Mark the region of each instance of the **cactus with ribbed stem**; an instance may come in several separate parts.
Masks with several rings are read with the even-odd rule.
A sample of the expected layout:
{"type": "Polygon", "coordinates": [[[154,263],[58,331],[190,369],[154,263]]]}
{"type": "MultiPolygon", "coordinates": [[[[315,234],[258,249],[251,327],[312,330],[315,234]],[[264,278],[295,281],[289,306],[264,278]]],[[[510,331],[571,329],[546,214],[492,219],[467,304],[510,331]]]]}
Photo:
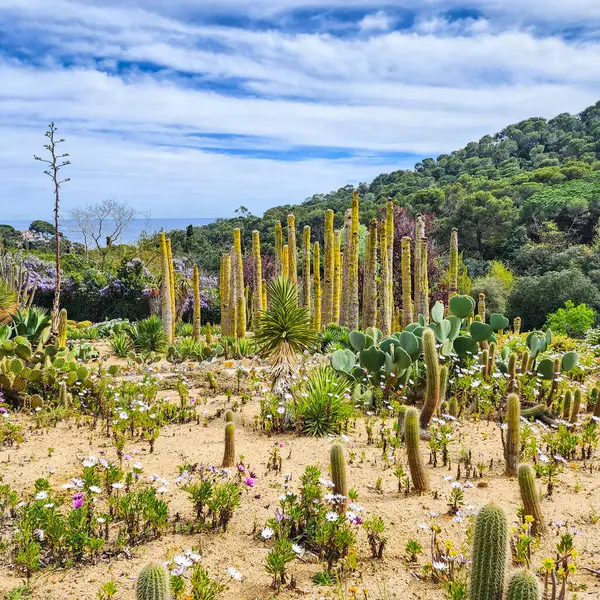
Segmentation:
{"type": "Polygon", "coordinates": [[[348,297],[347,327],[352,330],[357,329],[359,325],[359,292],[358,287],[359,265],[359,195],[356,189],[353,194],[351,214],[350,249],[348,271],[348,289],[343,291],[348,297]]]}
{"type": "Polygon", "coordinates": [[[348,501],[348,492],[346,476],[346,463],[342,446],[336,442],[331,448],[330,458],[330,462],[332,481],[334,485],[333,491],[335,494],[345,497],[338,504],[340,511],[345,513],[348,501]]]}
{"type": "Polygon", "coordinates": [[[324,274],[322,295],[321,316],[321,322],[325,325],[331,324],[333,317],[333,306],[334,286],[335,264],[334,217],[334,212],[329,209],[325,211],[324,226],[324,246],[323,250],[324,256],[324,274]]]}
{"type": "Polygon", "coordinates": [[[400,309],[398,307],[394,307],[393,313],[392,328],[393,332],[398,332],[402,330],[401,322],[401,320],[402,322],[400,309]]]}
{"type": "Polygon", "coordinates": [[[222,463],[222,467],[226,468],[235,466],[235,427],[232,422],[228,422],[225,427],[225,446],[223,459],[222,463]]]}
{"type": "Polygon", "coordinates": [[[64,308],[59,311],[58,326],[58,333],[57,344],[59,348],[65,348],[67,343],[67,312],[64,308]]]}
{"type": "Polygon", "coordinates": [[[420,428],[427,429],[431,419],[436,413],[438,407],[440,395],[440,369],[438,356],[436,346],[436,340],[434,331],[430,328],[426,328],[423,332],[423,352],[426,371],[426,382],[425,401],[420,416],[420,428]]]}
{"type": "Polygon", "coordinates": [[[508,392],[512,394],[515,390],[517,384],[516,377],[517,355],[514,352],[509,355],[508,364],[508,392]]]}
{"type": "Polygon", "coordinates": [[[492,376],[495,366],[496,342],[491,342],[489,346],[489,356],[487,368],[487,373],[488,377],[492,376]]]}
{"type": "Polygon", "coordinates": [[[394,205],[391,199],[386,202],[386,214],[385,225],[386,233],[387,255],[388,286],[387,291],[389,298],[390,320],[393,319],[394,305],[394,288],[393,267],[394,245],[395,228],[394,227],[394,205]]]}
{"type": "Polygon", "coordinates": [[[447,365],[440,366],[439,373],[440,385],[439,400],[440,404],[446,400],[448,380],[449,380],[449,370],[447,365]]]}
{"type": "Polygon", "coordinates": [[[566,390],[564,395],[563,404],[563,411],[562,416],[564,420],[570,420],[571,411],[572,399],[572,394],[571,390],[566,390]]]}
{"type": "Polygon", "coordinates": [[[137,600],[170,600],[170,577],[165,567],[161,565],[148,565],[142,569],[138,577],[136,588],[136,596],[137,600]]]}
{"type": "Polygon", "coordinates": [[[342,292],[340,306],[340,324],[346,326],[348,321],[349,303],[349,298],[348,294],[349,286],[349,277],[351,242],[351,230],[352,212],[349,208],[345,213],[344,218],[344,228],[342,260],[342,279],[341,288],[342,292]]]}
{"type": "Polygon", "coordinates": [[[414,266],[414,306],[416,315],[423,314],[422,306],[423,294],[423,281],[422,277],[423,273],[422,268],[422,247],[421,240],[424,235],[425,227],[423,218],[420,214],[416,216],[415,225],[415,230],[414,241],[415,239],[413,266],[414,266]]]}
{"type": "Polygon", "coordinates": [[[235,276],[236,288],[235,300],[236,312],[236,337],[240,338],[244,338],[246,334],[246,311],[245,288],[243,274],[243,267],[241,241],[241,230],[237,227],[234,231],[234,252],[236,256],[235,266],[236,272],[235,276]]]}
{"type": "Polygon", "coordinates": [[[473,537],[472,560],[470,572],[469,600],[502,600],[505,582],[508,554],[508,525],[506,515],[502,509],[492,504],[488,504],[481,509],[477,515],[473,537]]]}
{"type": "Polygon", "coordinates": [[[282,250],[282,275],[285,279],[289,279],[289,246],[285,243],[282,250]]]}
{"type": "Polygon", "coordinates": [[[310,226],[306,225],[303,230],[302,261],[302,305],[310,311],[311,309],[311,230],[310,226]]]}
{"type": "Polygon", "coordinates": [[[420,452],[420,443],[419,414],[416,408],[410,407],[406,409],[404,420],[404,435],[407,455],[413,488],[417,491],[421,492],[430,490],[429,478],[422,460],[420,452]]]}
{"type": "Polygon", "coordinates": [[[262,299],[263,294],[262,293],[262,265],[260,241],[260,236],[259,231],[255,230],[252,233],[252,252],[254,269],[253,270],[253,310],[252,317],[253,329],[256,330],[261,311],[263,310],[262,299]]]}
{"type": "Polygon", "coordinates": [[[519,397],[515,394],[510,394],[507,399],[506,422],[507,427],[506,431],[505,452],[505,456],[506,468],[505,472],[507,476],[513,477],[517,475],[517,471],[520,455],[520,402],[519,397]]]}
{"type": "Polygon", "coordinates": [[[340,321],[341,297],[342,291],[342,267],[343,261],[341,247],[341,233],[339,230],[334,232],[334,284],[332,310],[332,322],[338,324],[340,321]]]}
{"type": "Polygon", "coordinates": [[[171,304],[170,271],[168,260],[167,243],[165,234],[161,232],[159,236],[160,249],[161,253],[162,271],[161,302],[161,313],[163,328],[167,338],[168,343],[173,343],[173,338],[172,334],[173,328],[173,321],[174,317],[172,313],[171,304]]]}
{"type": "Polygon", "coordinates": [[[478,316],[480,317],[481,321],[485,323],[486,319],[486,310],[485,295],[482,291],[479,295],[477,309],[478,307],[478,316]]]}
{"type": "Polygon", "coordinates": [[[275,273],[275,278],[283,274],[282,266],[283,264],[282,258],[283,246],[283,235],[281,222],[277,220],[275,227],[275,246],[274,251],[275,273]]]}
{"type": "Polygon", "coordinates": [[[529,350],[524,350],[521,355],[521,360],[520,371],[522,375],[525,375],[528,371],[529,362],[530,358],[530,354],[529,350]]]}
{"type": "Polygon", "coordinates": [[[212,343],[212,331],[211,324],[207,322],[205,330],[205,340],[207,345],[210,346],[212,343]]]}
{"type": "Polygon", "coordinates": [[[459,262],[458,239],[458,230],[454,227],[451,232],[450,247],[449,268],[448,281],[449,279],[448,290],[448,300],[458,293],[458,278],[459,262]]]}
{"type": "Polygon", "coordinates": [[[513,321],[513,331],[515,335],[519,335],[520,334],[521,324],[521,318],[519,317],[515,317],[513,321]]]}
{"type": "Polygon", "coordinates": [[[266,279],[263,279],[262,282],[261,290],[262,296],[262,308],[263,310],[267,310],[268,304],[267,283],[266,279]]]}
{"type": "Polygon", "coordinates": [[[458,400],[454,397],[452,397],[449,402],[449,414],[453,417],[458,417],[459,411],[459,407],[458,400]]]}
{"type": "Polygon", "coordinates": [[[231,292],[230,288],[231,276],[231,255],[228,253],[222,255],[221,260],[220,283],[221,309],[221,326],[222,334],[226,336],[231,336],[231,292]]]}
{"type": "Polygon", "coordinates": [[[62,381],[59,385],[59,403],[65,408],[69,408],[70,403],[69,400],[69,396],[66,382],[62,381]]]}
{"type": "Polygon", "coordinates": [[[509,580],[507,591],[506,600],[540,600],[541,596],[540,589],[537,578],[531,573],[520,571],[512,574],[509,580]]]}
{"type": "Polygon", "coordinates": [[[427,243],[428,241],[426,237],[422,237],[420,241],[421,247],[421,276],[422,284],[420,306],[419,311],[423,316],[426,325],[429,321],[430,316],[429,299],[428,262],[428,254],[427,243]]]}
{"type": "Polygon", "coordinates": [[[574,393],[573,404],[571,413],[570,418],[570,423],[576,423],[577,421],[579,412],[580,412],[582,400],[582,394],[581,389],[576,389],[574,393]]]}
{"type": "Polygon", "coordinates": [[[237,274],[237,269],[236,265],[237,261],[237,257],[232,246],[230,254],[230,265],[231,263],[230,278],[230,335],[235,338],[237,334],[237,298],[236,294],[237,286],[236,280],[237,274]]]}
{"type": "Polygon", "coordinates": [[[171,311],[173,316],[171,336],[171,339],[174,340],[175,334],[175,330],[177,319],[177,315],[175,293],[175,281],[172,248],[171,240],[167,237],[167,250],[169,271],[170,285],[170,293],[171,311]]]}
{"type": "Polygon", "coordinates": [[[536,485],[534,471],[528,464],[522,464],[518,466],[518,478],[520,494],[524,510],[524,514],[531,516],[534,520],[532,526],[532,533],[535,535],[542,535],[546,529],[540,502],[539,494],[536,485]]]}
{"type": "Polygon", "coordinates": [[[193,340],[198,342],[200,338],[201,328],[201,316],[200,293],[200,279],[198,266],[194,265],[192,282],[194,303],[193,306],[193,340]]]}
{"type": "Polygon", "coordinates": [[[365,257],[363,287],[363,305],[362,328],[376,327],[377,295],[377,223],[376,219],[371,219],[369,226],[369,230],[366,244],[365,257]]]}
{"type": "Polygon", "coordinates": [[[489,349],[484,349],[481,353],[480,358],[480,362],[483,368],[482,370],[484,382],[488,380],[489,374],[489,349]]]}
{"type": "Polygon", "coordinates": [[[597,393],[596,398],[596,403],[594,407],[594,409],[593,416],[599,418],[600,418],[600,393],[597,393]]]}
{"type": "Polygon", "coordinates": [[[391,278],[391,274],[388,269],[388,255],[387,228],[383,226],[380,233],[380,257],[382,269],[381,270],[381,291],[379,295],[380,301],[380,322],[379,327],[385,336],[390,335],[392,330],[392,321],[393,317],[392,313],[391,296],[388,289],[392,286],[391,278]]]}
{"type": "Polygon", "coordinates": [[[230,423],[233,422],[233,413],[231,410],[227,410],[225,414],[225,421],[226,423],[230,423]]]}
{"type": "Polygon", "coordinates": [[[402,278],[402,324],[404,328],[414,321],[412,296],[411,273],[411,238],[408,236],[404,236],[401,241],[401,256],[402,278]]]}
{"type": "Polygon", "coordinates": [[[291,214],[287,216],[288,232],[288,273],[291,282],[297,287],[297,252],[296,235],[295,216],[291,214]]]}
{"type": "Polygon", "coordinates": [[[318,241],[315,241],[313,248],[313,272],[314,276],[313,283],[313,306],[312,321],[314,330],[318,332],[321,330],[321,291],[320,268],[320,246],[318,241]]]}

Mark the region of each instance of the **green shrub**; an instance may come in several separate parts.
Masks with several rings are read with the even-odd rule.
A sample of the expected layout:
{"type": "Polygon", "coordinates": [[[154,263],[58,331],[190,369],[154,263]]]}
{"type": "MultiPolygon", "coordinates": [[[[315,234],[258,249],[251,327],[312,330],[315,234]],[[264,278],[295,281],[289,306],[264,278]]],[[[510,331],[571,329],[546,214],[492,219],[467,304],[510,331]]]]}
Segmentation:
{"type": "Polygon", "coordinates": [[[132,331],[132,338],[135,348],[142,351],[164,352],[166,345],[166,336],[160,318],[153,315],[134,324],[132,331]]]}
{"type": "Polygon", "coordinates": [[[582,303],[576,306],[572,300],[568,300],[563,307],[553,313],[549,314],[546,321],[546,326],[551,328],[553,332],[565,334],[577,338],[583,338],[585,334],[592,326],[596,320],[596,314],[595,310],[582,303]]]}

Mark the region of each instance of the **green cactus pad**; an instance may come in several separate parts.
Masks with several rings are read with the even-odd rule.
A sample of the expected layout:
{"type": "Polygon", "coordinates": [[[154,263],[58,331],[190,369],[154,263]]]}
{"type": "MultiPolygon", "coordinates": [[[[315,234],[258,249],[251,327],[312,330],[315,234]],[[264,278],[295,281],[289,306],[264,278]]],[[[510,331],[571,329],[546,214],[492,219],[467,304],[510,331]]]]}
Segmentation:
{"type": "Polygon", "coordinates": [[[508,328],[510,324],[509,319],[498,313],[492,313],[489,319],[489,323],[494,331],[498,331],[503,330],[508,328]]]}
{"type": "Polygon", "coordinates": [[[480,322],[475,321],[471,323],[469,331],[471,336],[474,341],[478,342],[482,342],[488,340],[493,333],[493,329],[490,325],[480,322]]]}
{"type": "Polygon", "coordinates": [[[358,353],[365,347],[366,339],[365,334],[359,331],[352,331],[349,335],[349,339],[352,346],[358,353]]]}
{"type": "Polygon", "coordinates": [[[439,323],[443,320],[444,316],[444,306],[441,301],[437,301],[431,310],[431,318],[435,323],[439,323]]]}
{"type": "Polygon", "coordinates": [[[360,363],[363,367],[372,372],[377,372],[382,368],[385,362],[386,353],[374,346],[366,349],[361,352],[359,357],[360,363]]]}
{"type": "Polygon", "coordinates": [[[554,369],[553,360],[547,358],[542,360],[541,360],[537,367],[537,375],[545,380],[552,380],[554,376],[554,369]]]}
{"type": "Polygon", "coordinates": [[[474,339],[470,336],[458,336],[454,341],[454,350],[459,356],[463,358],[469,355],[469,354],[473,355],[477,354],[478,350],[478,346],[474,339]]]}
{"type": "Polygon", "coordinates": [[[578,356],[577,352],[571,351],[564,354],[562,358],[561,365],[561,371],[565,372],[569,371],[575,367],[578,363],[578,356]]]}
{"type": "Polygon", "coordinates": [[[356,363],[356,359],[355,355],[351,350],[347,349],[337,349],[331,356],[331,365],[335,370],[340,371],[347,373],[351,373],[352,370],[356,363]]]}
{"type": "Polygon", "coordinates": [[[467,295],[455,295],[449,299],[449,309],[452,314],[460,319],[466,318],[474,312],[475,306],[475,300],[471,297],[467,295]]]}

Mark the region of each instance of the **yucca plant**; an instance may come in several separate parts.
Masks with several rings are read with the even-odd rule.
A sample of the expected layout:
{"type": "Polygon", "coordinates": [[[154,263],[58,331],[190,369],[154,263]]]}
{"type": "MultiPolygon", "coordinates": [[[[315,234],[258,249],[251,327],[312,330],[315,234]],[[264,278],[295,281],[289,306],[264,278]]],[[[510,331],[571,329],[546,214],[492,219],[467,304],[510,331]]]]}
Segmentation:
{"type": "Polygon", "coordinates": [[[189,323],[182,322],[178,322],[176,326],[176,335],[183,337],[191,337],[193,334],[193,325],[189,323]]]}
{"type": "Polygon", "coordinates": [[[12,317],[12,325],[15,335],[26,337],[33,347],[46,341],[50,333],[51,322],[51,318],[45,309],[37,307],[30,307],[32,308],[18,310],[12,317]]]}
{"type": "Polygon", "coordinates": [[[305,384],[298,389],[294,396],[294,401],[291,407],[294,416],[304,434],[314,436],[324,436],[339,433],[344,422],[350,418],[354,411],[352,402],[349,397],[347,380],[343,378],[329,366],[323,366],[310,373],[305,384]]]}
{"type": "Polygon", "coordinates": [[[126,358],[131,350],[133,349],[133,343],[129,336],[124,332],[122,331],[117,333],[113,333],[111,337],[110,344],[112,352],[119,358],[126,358]]]}
{"type": "Polygon", "coordinates": [[[295,371],[297,358],[297,354],[305,351],[314,345],[316,336],[311,323],[309,309],[298,304],[298,294],[296,285],[289,280],[282,277],[278,277],[270,282],[268,293],[270,300],[270,307],[261,313],[258,319],[255,341],[260,355],[273,364],[273,391],[280,395],[285,392],[290,375],[295,371]]]}
{"type": "Polygon", "coordinates": [[[134,346],[137,350],[157,352],[165,352],[167,338],[161,321],[159,317],[153,315],[134,324],[132,331],[132,338],[134,346]]]}

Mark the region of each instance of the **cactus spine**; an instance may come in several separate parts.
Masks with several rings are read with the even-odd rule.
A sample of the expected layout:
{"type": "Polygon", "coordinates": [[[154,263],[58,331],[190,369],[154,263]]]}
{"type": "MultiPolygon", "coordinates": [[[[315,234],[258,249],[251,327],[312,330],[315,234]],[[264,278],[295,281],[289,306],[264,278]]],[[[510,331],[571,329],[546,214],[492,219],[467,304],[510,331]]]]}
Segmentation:
{"type": "Polygon", "coordinates": [[[339,502],[340,512],[346,512],[348,493],[346,475],[346,463],[342,446],[336,442],[331,448],[330,459],[330,463],[332,479],[334,486],[333,490],[335,494],[345,497],[339,502]]]}
{"type": "Polygon", "coordinates": [[[564,420],[568,420],[570,419],[572,399],[572,394],[571,390],[566,390],[564,397],[563,404],[563,413],[562,415],[564,420]]]}
{"type": "Polygon", "coordinates": [[[506,475],[512,477],[516,476],[520,454],[520,402],[519,397],[515,394],[510,394],[507,399],[506,424],[507,423],[505,449],[506,475]]]}
{"type": "Polygon", "coordinates": [[[402,325],[405,327],[414,321],[413,312],[411,276],[411,238],[408,236],[404,236],[401,241],[401,255],[402,277],[402,325]]]}
{"type": "Polygon", "coordinates": [[[231,255],[228,253],[222,255],[221,259],[220,282],[221,310],[221,322],[222,334],[226,336],[231,335],[231,292],[230,288],[231,274],[231,255]]]}
{"type": "Polygon", "coordinates": [[[333,318],[333,306],[335,263],[334,222],[334,215],[333,210],[329,209],[325,211],[324,230],[324,277],[322,295],[321,320],[325,326],[332,322],[333,318]]]}
{"type": "Polygon", "coordinates": [[[372,218],[369,224],[369,229],[366,246],[363,287],[363,313],[362,325],[363,329],[370,327],[376,327],[377,305],[377,220],[372,218]]]}
{"type": "Polygon", "coordinates": [[[521,324],[521,318],[519,317],[515,317],[513,321],[513,331],[515,335],[519,335],[520,334],[521,324]]]}
{"type": "Polygon", "coordinates": [[[426,325],[429,321],[430,312],[429,305],[429,293],[428,270],[428,259],[427,238],[422,236],[420,243],[421,245],[421,280],[422,282],[420,315],[422,314],[426,325]]]}
{"type": "Polygon", "coordinates": [[[193,309],[193,340],[197,342],[200,338],[201,328],[201,316],[200,293],[200,283],[199,270],[197,265],[195,265],[193,271],[193,282],[192,280],[194,302],[193,309]]]}
{"type": "Polygon", "coordinates": [[[289,279],[290,274],[289,273],[289,246],[285,243],[282,250],[282,275],[285,279],[289,279]]]}
{"type": "Polygon", "coordinates": [[[341,231],[336,231],[334,235],[334,241],[335,245],[334,250],[334,283],[332,315],[332,322],[338,324],[340,320],[340,311],[342,287],[342,262],[341,239],[341,231]]]}
{"type": "Polygon", "coordinates": [[[406,409],[404,420],[404,432],[407,455],[411,477],[414,489],[420,492],[427,491],[430,489],[429,479],[422,460],[420,452],[419,413],[413,406],[406,409]]]}
{"type": "Polygon", "coordinates": [[[541,508],[539,495],[536,487],[533,469],[527,464],[521,464],[518,468],[518,480],[521,499],[524,509],[524,514],[533,517],[534,521],[532,525],[532,532],[536,535],[541,535],[545,530],[545,524],[541,508]]]}
{"type": "Polygon", "coordinates": [[[302,290],[302,305],[310,311],[311,309],[311,230],[310,226],[306,225],[303,230],[302,261],[302,281],[303,285],[302,290]]]}
{"type": "Polygon", "coordinates": [[[480,318],[481,322],[485,323],[486,319],[486,313],[485,294],[481,292],[479,295],[477,309],[478,307],[478,315],[480,318]]]}
{"type": "Polygon", "coordinates": [[[287,216],[288,230],[288,271],[291,282],[297,287],[297,252],[296,235],[295,216],[291,214],[287,216]]]}
{"type": "Polygon", "coordinates": [[[440,369],[436,345],[436,340],[434,331],[430,328],[426,328],[423,332],[423,348],[424,360],[426,368],[426,384],[425,401],[420,416],[420,428],[427,429],[431,419],[436,412],[438,407],[440,395],[440,369]]]}
{"type": "Polygon", "coordinates": [[[172,334],[173,328],[173,317],[171,303],[170,270],[168,260],[167,244],[165,235],[162,231],[159,235],[159,239],[162,263],[162,275],[161,298],[161,313],[163,328],[169,343],[173,343],[173,338],[172,334]]]}
{"type": "Polygon", "coordinates": [[[148,565],[142,569],[139,575],[136,588],[136,596],[137,600],[170,600],[170,577],[165,567],[161,565],[148,565]]]}
{"type": "Polygon", "coordinates": [[[458,241],[458,230],[454,227],[451,233],[450,246],[449,269],[449,273],[448,296],[448,300],[458,293],[458,268],[459,264],[458,241]]]}
{"type": "Polygon", "coordinates": [[[228,422],[225,427],[225,446],[223,459],[222,463],[222,467],[233,467],[235,464],[235,427],[233,422],[228,422]]]}
{"type": "Polygon", "coordinates": [[[314,297],[313,298],[313,308],[312,321],[314,330],[318,332],[321,330],[321,291],[320,268],[320,250],[319,241],[314,241],[313,262],[313,271],[314,275],[313,290],[314,297]]]}
{"type": "Polygon", "coordinates": [[[507,591],[506,600],[540,600],[540,590],[537,578],[533,574],[521,571],[512,574],[509,580],[507,591]]]}
{"type": "Polygon", "coordinates": [[[65,348],[67,341],[67,312],[64,308],[59,311],[58,326],[58,336],[57,343],[59,348],[65,348]]]}
{"type": "Polygon", "coordinates": [[[380,311],[380,325],[383,335],[390,336],[392,328],[392,313],[391,296],[388,292],[391,285],[391,274],[389,271],[387,234],[387,228],[384,223],[380,233],[380,257],[382,269],[381,274],[380,311]]]}
{"type": "Polygon", "coordinates": [[[416,218],[415,223],[415,234],[414,238],[415,242],[414,253],[414,258],[413,262],[414,266],[414,306],[416,315],[423,314],[422,306],[423,294],[422,265],[422,248],[421,239],[424,235],[424,221],[422,215],[418,214],[416,218]]]}
{"type": "Polygon", "coordinates": [[[236,292],[235,296],[236,318],[236,337],[244,338],[246,334],[246,305],[242,255],[241,242],[241,232],[239,228],[234,229],[234,252],[236,257],[235,264],[235,282],[236,284],[235,288],[236,292]]]}
{"type": "Polygon", "coordinates": [[[574,399],[571,413],[570,418],[570,423],[577,423],[578,415],[580,411],[582,400],[582,394],[581,389],[576,389],[574,395],[574,399]]]}
{"type": "Polygon", "coordinates": [[[387,261],[388,283],[387,293],[389,298],[390,324],[393,317],[395,303],[394,302],[394,286],[393,267],[394,245],[394,237],[395,233],[394,226],[394,205],[391,199],[387,201],[386,208],[386,220],[385,225],[386,231],[387,253],[387,261]]]}
{"type": "Polygon", "coordinates": [[[255,230],[252,234],[252,238],[253,272],[253,312],[252,317],[253,325],[253,329],[256,330],[257,325],[260,314],[263,309],[262,276],[262,264],[260,242],[260,236],[259,231],[255,230]]]}
{"type": "Polygon", "coordinates": [[[277,221],[275,227],[275,250],[274,248],[275,256],[275,276],[277,277],[283,274],[282,267],[283,238],[282,226],[280,221],[277,221]]]}
{"type": "Polygon", "coordinates": [[[482,508],[476,518],[472,554],[472,563],[470,573],[469,600],[502,600],[504,588],[507,563],[508,545],[508,530],[507,517],[502,509],[492,504],[488,504],[482,508]]]}

